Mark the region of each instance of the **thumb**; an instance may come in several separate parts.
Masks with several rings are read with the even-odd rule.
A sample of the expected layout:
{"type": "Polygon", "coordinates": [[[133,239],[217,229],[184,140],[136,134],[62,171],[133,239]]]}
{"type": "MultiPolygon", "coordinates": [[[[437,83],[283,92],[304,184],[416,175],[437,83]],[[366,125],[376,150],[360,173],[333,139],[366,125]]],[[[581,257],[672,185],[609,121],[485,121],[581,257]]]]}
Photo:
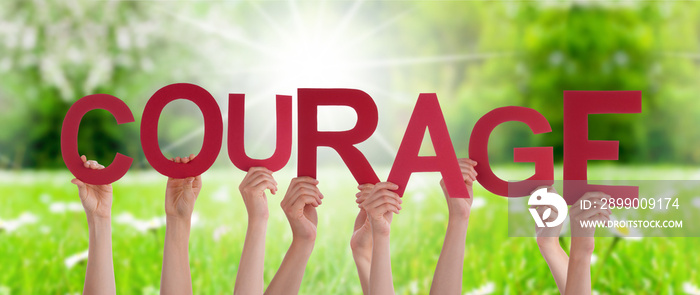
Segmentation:
{"type": "Polygon", "coordinates": [[[75,177],[72,181],[71,179],[71,183],[75,184],[78,188],[79,197],[80,197],[82,201],[85,197],[86,199],[86,184],[80,180],[76,178],[75,177]]]}
{"type": "Polygon", "coordinates": [[[80,180],[76,178],[75,178],[71,180],[71,183],[77,185],[79,189],[81,189],[85,187],[85,183],[80,180]]]}
{"type": "Polygon", "coordinates": [[[188,194],[186,195],[192,195],[196,200],[196,195],[194,194],[193,187],[194,177],[188,177],[187,179],[186,177],[184,184],[183,184],[185,192],[188,194]]]}

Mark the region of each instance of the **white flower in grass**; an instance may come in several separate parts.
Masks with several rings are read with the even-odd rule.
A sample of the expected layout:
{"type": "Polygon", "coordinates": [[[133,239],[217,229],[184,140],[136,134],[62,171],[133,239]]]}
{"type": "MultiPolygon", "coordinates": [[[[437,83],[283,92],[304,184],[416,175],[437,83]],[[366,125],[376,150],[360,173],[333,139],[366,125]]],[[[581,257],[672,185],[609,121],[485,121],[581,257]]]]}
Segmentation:
{"type": "Polygon", "coordinates": [[[18,218],[11,220],[4,220],[0,219],[0,231],[12,232],[16,230],[25,225],[30,224],[36,223],[38,221],[38,217],[31,213],[27,212],[23,212],[18,218]]]}
{"type": "Polygon", "coordinates": [[[682,286],[684,292],[689,295],[700,295],[700,288],[694,284],[690,282],[684,282],[682,286]]]}
{"type": "Polygon", "coordinates": [[[427,199],[427,195],[425,193],[418,191],[411,195],[411,197],[417,204],[421,204],[427,199]]]}
{"type": "Polygon", "coordinates": [[[142,294],[145,295],[159,295],[160,293],[159,289],[152,286],[147,286],[142,289],[142,294]]]}
{"type": "Polygon", "coordinates": [[[119,215],[114,219],[116,223],[130,226],[143,233],[151,231],[155,231],[165,226],[166,222],[166,218],[164,216],[158,217],[154,217],[150,219],[144,220],[135,218],[131,213],[126,212],[119,215]]]}
{"type": "Polygon", "coordinates": [[[466,295],[482,295],[493,294],[495,291],[495,285],[493,282],[489,282],[479,287],[463,294],[466,295]]]}
{"type": "Polygon", "coordinates": [[[77,212],[82,212],[83,210],[82,204],[79,202],[54,202],[49,204],[49,211],[53,213],[77,212]]]}
{"type": "Polygon", "coordinates": [[[485,206],[486,204],[485,198],[481,196],[474,196],[474,200],[472,201],[471,210],[473,210],[481,208],[485,206]]]}
{"type": "Polygon", "coordinates": [[[197,212],[193,212],[192,216],[191,217],[191,226],[196,226],[200,224],[200,216],[197,212]]]}
{"type": "Polygon", "coordinates": [[[223,236],[229,232],[230,231],[230,227],[223,225],[218,227],[213,231],[213,239],[218,242],[221,238],[223,236]]]}
{"type": "Polygon", "coordinates": [[[700,288],[694,284],[690,282],[684,282],[682,286],[685,293],[685,294],[696,295],[700,295],[700,288]]]}
{"type": "Polygon", "coordinates": [[[229,192],[228,187],[224,186],[222,186],[219,188],[212,194],[211,199],[217,202],[225,203],[226,202],[230,201],[231,198],[229,192]]]}
{"type": "Polygon", "coordinates": [[[66,258],[64,261],[65,266],[69,269],[73,268],[76,265],[85,261],[87,261],[88,255],[88,250],[85,250],[85,251],[72,255],[66,258]]]}
{"type": "Polygon", "coordinates": [[[596,254],[592,254],[591,256],[590,263],[591,265],[595,264],[598,260],[598,256],[596,254]]]}
{"type": "Polygon", "coordinates": [[[700,208],[700,196],[696,197],[694,197],[692,201],[692,205],[696,207],[696,208],[700,208]]]}
{"type": "Polygon", "coordinates": [[[52,198],[51,197],[49,194],[43,193],[45,194],[40,195],[39,199],[40,201],[41,202],[47,204],[51,201],[52,198]]]}
{"type": "MultiPolygon", "coordinates": [[[[637,241],[642,240],[642,234],[637,228],[625,226],[615,226],[617,227],[612,227],[610,228],[612,233],[616,236],[628,240],[633,241],[637,241]]],[[[617,219],[613,216],[611,216],[611,220],[614,221],[617,219]]],[[[623,218],[621,221],[625,221],[623,218]]]]}
{"type": "Polygon", "coordinates": [[[414,280],[410,282],[408,287],[410,294],[417,294],[419,293],[418,282],[417,280],[414,280]]]}

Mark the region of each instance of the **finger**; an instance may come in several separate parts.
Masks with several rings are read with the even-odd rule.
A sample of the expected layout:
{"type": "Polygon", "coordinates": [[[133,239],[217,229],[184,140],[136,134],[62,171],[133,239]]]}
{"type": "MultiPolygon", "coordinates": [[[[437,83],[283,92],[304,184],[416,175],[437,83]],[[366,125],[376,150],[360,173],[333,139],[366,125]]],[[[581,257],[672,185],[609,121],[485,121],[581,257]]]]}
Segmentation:
{"type": "Polygon", "coordinates": [[[374,194],[370,197],[364,202],[367,205],[371,204],[377,201],[385,201],[392,200],[399,204],[403,202],[402,200],[397,193],[391,191],[385,190],[384,190],[379,194],[374,194]]]}
{"type": "Polygon", "coordinates": [[[306,183],[310,183],[315,185],[319,183],[319,181],[311,177],[305,176],[301,176],[303,177],[297,177],[292,179],[290,186],[291,186],[294,184],[302,182],[306,183]]]}
{"type": "Polygon", "coordinates": [[[461,163],[466,163],[472,166],[476,166],[477,164],[477,162],[471,159],[467,158],[461,158],[457,160],[461,163]]]}
{"type": "Polygon", "coordinates": [[[265,167],[251,167],[248,171],[249,173],[254,172],[262,172],[266,173],[271,174],[274,172],[265,167]]]}
{"type": "Polygon", "coordinates": [[[256,190],[263,191],[263,193],[265,189],[268,189],[273,195],[276,194],[277,188],[277,187],[274,183],[269,180],[265,179],[264,179],[259,182],[253,186],[256,190]]]}
{"type": "Polygon", "coordinates": [[[193,160],[194,160],[194,159],[196,156],[197,155],[191,154],[190,155],[190,161],[193,160]]]}
{"type": "Polygon", "coordinates": [[[360,190],[365,190],[370,189],[375,185],[368,183],[364,184],[362,184],[357,187],[360,190]]]}
{"type": "Polygon", "coordinates": [[[474,181],[475,180],[469,179],[471,178],[467,178],[463,181],[469,186],[472,186],[474,181]]]}
{"type": "Polygon", "coordinates": [[[193,188],[196,188],[201,189],[202,185],[201,175],[198,175],[194,177],[193,188]]]}
{"type": "Polygon", "coordinates": [[[175,158],[175,162],[177,163],[181,163],[181,159],[179,156],[175,158]]]}
{"type": "Polygon", "coordinates": [[[398,198],[388,195],[384,195],[382,198],[371,201],[364,205],[366,209],[371,208],[377,208],[385,204],[392,204],[396,206],[397,208],[401,209],[401,200],[398,198]]]}
{"type": "Polygon", "coordinates": [[[181,159],[182,163],[186,164],[189,163],[190,160],[189,157],[184,157],[181,159]]]}
{"type": "Polygon", "coordinates": [[[364,192],[358,192],[356,195],[356,200],[355,200],[358,204],[363,202],[368,198],[369,194],[370,193],[364,192]]]}
{"type": "Polygon", "coordinates": [[[384,189],[381,193],[374,194],[362,203],[360,205],[364,208],[372,208],[378,206],[378,205],[391,199],[395,201],[396,204],[401,204],[402,202],[399,196],[395,193],[384,189]]]}
{"type": "Polygon", "coordinates": [[[304,188],[315,191],[316,194],[318,194],[319,199],[323,199],[323,196],[317,185],[310,183],[304,182],[300,182],[298,183],[297,183],[292,191],[293,192],[299,189],[304,188]]]}
{"type": "Polygon", "coordinates": [[[265,189],[269,190],[273,195],[275,195],[277,190],[276,186],[272,183],[268,181],[263,181],[265,182],[260,183],[257,185],[255,187],[256,190],[259,190],[264,192],[265,189]]]}
{"type": "Polygon", "coordinates": [[[467,172],[463,172],[463,179],[466,180],[476,181],[476,173],[472,171],[465,171],[467,172]]]}
{"type": "Polygon", "coordinates": [[[382,215],[383,214],[387,212],[391,212],[397,214],[399,214],[399,212],[401,208],[396,206],[392,204],[387,204],[389,203],[382,205],[381,206],[376,208],[379,214],[380,211],[382,215]]]}
{"type": "Polygon", "coordinates": [[[377,183],[371,190],[375,192],[384,189],[391,190],[395,190],[399,188],[398,185],[395,184],[390,182],[379,182],[381,183],[377,183]]]}
{"type": "Polygon", "coordinates": [[[304,195],[306,195],[314,197],[320,205],[322,203],[319,191],[318,190],[315,186],[310,185],[310,184],[303,183],[301,184],[300,184],[294,189],[289,197],[289,201],[288,202],[292,204],[300,197],[304,195]]]}
{"type": "Polygon", "coordinates": [[[294,212],[301,211],[307,205],[314,206],[312,207],[317,207],[320,205],[317,201],[317,199],[310,195],[300,195],[291,206],[293,211],[294,212]]]}
{"type": "Polygon", "coordinates": [[[80,180],[76,178],[75,178],[71,180],[71,183],[76,185],[80,188],[84,187],[85,185],[85,183],[80,180]]]}
{"type": "Polygon", "coordinates": [[[278,184],[272,175],[268,173],[264,172],[257,172],[259,173],[255,173],[255,174],[250,181],[251,184],[256,185],[260,182],[264,180],[268,180],[276,186],[278,185],[278,184]]]}
{"type": "Polygon", "coordinates": [[[83,163],[84,163],[88,160],[87,159],[85,155],[81,155],[81,157],[80,157],[83,163]]]}

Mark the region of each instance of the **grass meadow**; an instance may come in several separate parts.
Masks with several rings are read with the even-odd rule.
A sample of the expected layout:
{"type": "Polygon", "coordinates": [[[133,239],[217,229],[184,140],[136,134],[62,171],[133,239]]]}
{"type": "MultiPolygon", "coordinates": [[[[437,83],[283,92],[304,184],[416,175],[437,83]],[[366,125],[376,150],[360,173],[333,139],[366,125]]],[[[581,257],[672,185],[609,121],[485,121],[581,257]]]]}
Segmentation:
{"type": "MultiPolygon", "coordinates": [[[[68,172],[27,171],[15,172],[4,171],[0,174],[0,294],[72,294],[81,292],[86,268],[85,258],[79,255],[88,248],[88,228],[75,186],[69,182],[72,177],[68,172]]],[[[557,289],[545,262],[541,257],[534,238],[508,238],[506,217],[507,205],[505,198],[495,196],[475,184],[475,204],[470,218],[463,275],[464,294],[558,294],[557,289]]],[[[697,294],[700,238],[664,238],[620,239],[608,237],[596,239],[596,253],[592,264],[593,290],[600,294],[697,294]],[[605,255],[613,242],[617,243],[609,256],[605,255]]],[[[165,228],[163,223],[165,178],[154,172],[132,171],[114,185],[113,226],[113,247],[117,289],[120,294],[157,294],[159,286],[165,228]]],[[[232,168],[226,171],[214,170],[203,175],[204,187],[195,206],[196,221],[192,228],[190,244],[190,263],[195,294],[232,294],[246,229],[246,210],[236,188],[245,174],[232,168]]],[[[439,174],[414,174],[407,189],[401,214],[394,218],[391,241],[393,273],[397,294],[428,294],[434,270],[442,244],[447,222],[446,204],[438,185],[439,174]]],[[[355,183],[347,170],[322,168],[319,172],[320,187],[326,197],[319,210],[318,238],[301,287],[301,294],[362,294],[349,246],[354,220],[358,210],[354,201],[355,183]]],[[[275,174],[280,186],[278,196],[269,196],[271,212],[268,228],[265,263],[265,284],[270,283],[293,237],[279,204],[294,169],[286,169],[275,174]]],[[[590,169],[590,179],[699,179],[700,169],[671,167],[601,167],[590,169]]],[[[499,175],[522,177],[531,172],[526,169],[504,167],[498,170],[499,175]]],[[[569,238],[562,238],[562,244],[569,245],[569,238]]],[[[559,167],[555,175],[562,175],[559,167]]]]}

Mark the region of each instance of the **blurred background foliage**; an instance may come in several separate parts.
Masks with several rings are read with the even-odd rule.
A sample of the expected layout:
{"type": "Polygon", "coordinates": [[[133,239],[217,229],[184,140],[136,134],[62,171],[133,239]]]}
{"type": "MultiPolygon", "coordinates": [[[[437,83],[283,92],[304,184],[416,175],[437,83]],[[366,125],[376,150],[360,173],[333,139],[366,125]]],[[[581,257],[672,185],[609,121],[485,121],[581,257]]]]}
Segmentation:
{"type": "MultiPolygon", "coordinates": [[[[226,119],[227,93],[247,93],[246,142],[252,155],[262,157],[272,152],[275,128],[260,114],[270,110],[275,94],[296,95],[296,87],[342,87],[363,89],[376,99],[380,114],[379,139],[364,144],[363,150],[373,163],[390,165],[419,92],[437,92],[458,154],[466,156],[469,134],[477,119],[494,108],[516,104],[537,109],[548,119],[554,132],[533,136],[524,124],[508,123],[498,127],[489,144],[493,162],[511,162],[513,146],[554,146],[556,162],[562,159],[562,91],[567,90],[642,90],[643,114],[591,115],[590,139],[620,140],[620,160],[626,163],[700,164],[700,134],[695,127],[700,125],[699,76],[700,3],[684,1],[515,1],[397,2],[385,1],[349,2],[316,1],[310,2],[194,2],[5,0],[0,6],[0,153],[0,167],[9,169],[30,168],[61,168],[60,128],[67,109],[80,97],[95,93],[110,93],[127,102],[137,121],[120,127],[106,111],[92,111],[82,120],[79,138],[80,152],[108,164],[117,150],[135,158],[134,167],[147,167],[138,138],[139,119],[146,101],[159,87],[178,82],[196,83],[210,91],[218,101],[226,119]]],[[[201,145],[202,118],[190,102],[180,101],[167,106],[161,119],[159,140],[166,156],[195,153],[201,145]]],[[[228,162],[228,157],[222,154],[218,162],[228,162]]]]}

